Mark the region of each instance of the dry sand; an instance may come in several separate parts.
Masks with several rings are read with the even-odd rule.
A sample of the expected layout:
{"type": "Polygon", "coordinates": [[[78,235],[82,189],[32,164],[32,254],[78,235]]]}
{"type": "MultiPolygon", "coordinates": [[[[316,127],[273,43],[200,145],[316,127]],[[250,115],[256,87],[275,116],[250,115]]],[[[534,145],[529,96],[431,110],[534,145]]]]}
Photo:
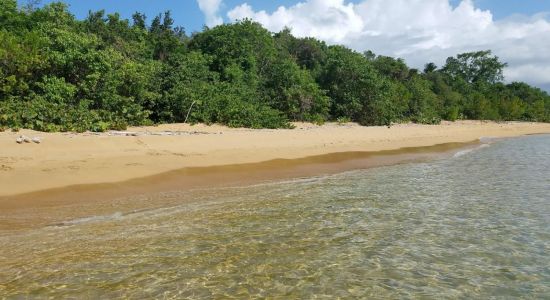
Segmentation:
{"type": "Polygon", "coordinates": [[[43,133],[26,130],[0,133],[0,197],[9,196],[74,185],[120,182],[189,167],[201,167],[260,162],[276,159],[292,159],[339,152],[392,150],[408,147],[418,147],[449,143],[459,143],[475,141],[482,137],[509,137],[529,134],[550,133],[550,124],[512,122],[502,123],[471,121],[451,122],[435,126],[407,124],[385,127],[362,127],[355,124],[327,124],[322,126],[300,123],[292,130],[266,130],[232,129],[220,126],[174,124],[151,127],[129,128],[126,133],[116,132],[98,134],[88,133],[79,134],[69,133],[43,133]],[[16,140],[20,135],[42,138],[42,144],[29,143],[17,144],[16,140]]]}

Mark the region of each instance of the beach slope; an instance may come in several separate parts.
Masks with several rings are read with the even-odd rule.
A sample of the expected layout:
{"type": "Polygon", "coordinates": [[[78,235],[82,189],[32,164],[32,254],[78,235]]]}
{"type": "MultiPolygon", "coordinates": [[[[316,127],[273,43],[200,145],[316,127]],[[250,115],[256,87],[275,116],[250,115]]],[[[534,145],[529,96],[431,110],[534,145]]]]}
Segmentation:
{"type": "Polygon", "coordinates": [[[440,144],[471,142],[483,137],[509,137],[530,134],[550,133],[550,124],[513,122],[503,123],[472,121],[444,122],[440,125],[427,125],[405,124],[388,127],[364,127],[354,124],[328,124],[320,126],[296,122],[296,129],[270,130],[235,129],[219,126],[175,124],[152,127],[129,128],[126,132],[88,133],[43,133],[26,130],[0,133],[0,197],[76,185],[119,182],[189,167],[200,167],[261,162],[276,159],[292,159],[338,152],[391,150],[410,147],[420,147],[440,144]],[[16,139],[22,135],[32,138],[39,136],[41,143],[17,143],[16,139]]]}

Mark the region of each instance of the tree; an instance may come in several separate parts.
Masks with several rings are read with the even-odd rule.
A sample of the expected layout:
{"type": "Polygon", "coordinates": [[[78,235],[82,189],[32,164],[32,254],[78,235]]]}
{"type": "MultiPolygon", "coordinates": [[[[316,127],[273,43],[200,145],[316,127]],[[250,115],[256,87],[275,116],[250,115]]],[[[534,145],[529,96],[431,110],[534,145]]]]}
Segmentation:
{"type": "Polygon", "coordinates": [[[171,16],[171,11],[166,11],[166,12],[155,17],[153,20],[149,30],[149,40],[152,45],[154,58],[165,62],[170,56],[176,52],[185,50],[184,37],[182,37],[182,31],[179,27],[176,32],[172,27],[174,22],[171,16]]]}
{"type": "Polygon", "coordinates": [[[137,12],[132,15],[133,25],[133,27],[138,28],[144,30],[146,29],[146,17],[144,14],[137,12]]]}
{"type": "Polygon", "coordinates": [[[363,54],[366,59],[370,61],[371,61],[375,60],[377,56],[376,55],[372,50],[368,50],[363,53],[363,54]]]}
{"type": "Polygon", "coordinates": [[[262,89],[266,91],[266,101],[271,107],[286,113],[287,117],[294,120],[323,122],[327,119],[329,108],[329,101],[325,94],[315,82],[312,76],[307,70],[301,69],[293,60],[286,58],[281,58],[276,60],[269,69],[262,89]]]}
{"type": "Polygon", "coordinates": [[[311,38],[297,38],[292,35],[289,28],[285,28],[285,29],[274,35],[275,41],[280,50],[291,57],[299,66],[308,70],[313,73],[314,77],[318,75],[321,67],[325,62],[327,55],[327,47],[324,42],[311,38]]]}
{"type": "Polygon", "coordinates": [[[491,50],[472,52],[460,54],[455,57],[449,57],[442,71],[454,79],[459,78],[469,83],[475,84],[478,83],[487,83],[492,84],[500,82],[504,79],[503,70],[508,64],[500,62],[498,56],[492,56],[491,50]]]}
{"type": "Polygon", "coordinates": [[[192,50],[200,51],[213,57],[212,65],[212,69],[223,74],[227,68],[233,65],[237,66],[246,72],[250,72],[260,75],[264,73],[271,62],[275,59],[276,51],[275,44],[271,33],[264,28],[258,23],[249,20],[245,20],[234,24],[224,24],[195,35],[190,42],[189,47],[192,50]]]}
{"type": "Polygon", "coordinates": [[[394,80],[401,81],[405,81],[409,76],[410,71],[408,67],[405,63],[403,59],[395,59],[391,57],[385,56],[378,56],[374,59],[371,59],[373,66],[377,69],[379,73],[390,78],[394,80]]]}
{"type": "Polygon", "coordinates": [[[25,15],[17,9],[17,0],[0,0],[0,28],[5,30],[9,30],[13,32],[19,31],[23,28],[25,24],[25,15]]]}
{"type": "Polygon", "coordinates": [[[431,62],[427,64],[426,64],[424,68],[424,73],[426,74],[435,72],[437,69],[438,68],[437,65],[432,62],[431,62]]]}
{"type": "Polygon", "coordinates": [[[341,46],[331,46],[328,50],[327,60],[323,68],[323,72],[320,78],[321,87],[328,91],[328,95],[331,100],[331,115],[334,119],[343,117],[347,117],[364,125],[386,125],[395,120],[396,114],[391,104],[393,98],[387,95],[389,83],[381,77],[369,61],[365,59],[363,55],[341,46]]]}
{"type": "Polygon", "coordinates": [[[349,119],[364,125],[389,125],[394,122],[409,121],[424,123],[436,123],[441,119],[474,119],[550,121],[550,97],[548,93],[525,83],[503,84],[503,69],[506,65],[488,51],[465,53],[448,59],[447,64],[439,70],[433,63],[427,64],[422,74],[408,66],[405,61],[387,56],[378,56],[371,51],[359,53],[343,46],[328,46],[323,42],[310,37],[296,38],[288,28],[274,34],[251,20],[218,26],[187,37],[184,28],[175,26],[170,11],[157,15],[148,27],[145,14],[135,13],[130,21],[115,13],[106,15],[104,11],[90,12],[85,20],[78,20],[68,11],[66,3],[56,2],[41,7],[21,8],[16,0],[0,0],[0,113],[0,127],[25,128],[48,131],[72,131],[122,129],[129,125],[190,121],[260,128],[286,128],[291,126],[289,121],[309,121],[321,123],[326,120],[349,119]]]}
{"type": "Polygon", "coordinates": [[[441,118],[439,112],[441,109],[441,104],[437,96],[432,91],[430,87],[430,82],[419,76],[413,76],[406,84],[407,88],[410,92],[409,109],[408,114],[409,118],[415,122],[419,123],[436,124],[440,122],[441,118]]]}

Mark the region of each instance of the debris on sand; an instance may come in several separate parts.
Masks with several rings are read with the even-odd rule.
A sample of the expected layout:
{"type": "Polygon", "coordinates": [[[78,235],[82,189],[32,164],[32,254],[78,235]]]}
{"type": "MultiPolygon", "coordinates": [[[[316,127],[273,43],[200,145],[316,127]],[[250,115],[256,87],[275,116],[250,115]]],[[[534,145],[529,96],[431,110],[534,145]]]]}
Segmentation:
{"type": "Polygon", "coordinates": [[[32,139],[29,137],[22,135],[16,139],[16,143],[21,144],[25,143],[29,143],[34,142],[32,143],[40,144],[42,141],[43,140],[39,137],[33,137],[32,139]]]}

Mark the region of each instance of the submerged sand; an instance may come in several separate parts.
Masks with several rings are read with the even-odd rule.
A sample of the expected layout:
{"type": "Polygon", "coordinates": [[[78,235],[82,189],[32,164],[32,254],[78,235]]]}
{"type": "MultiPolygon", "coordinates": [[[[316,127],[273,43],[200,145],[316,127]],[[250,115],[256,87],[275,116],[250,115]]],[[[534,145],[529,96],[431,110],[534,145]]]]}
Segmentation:
{"type": "Polygon", "coordinates": [[[402,124],[388,127],[364,127],[354,124],[328,124],[320,126],[296,122],[296,129],[268,130],[234,129],[221,126],[175,124],[152,127],[129,128],[126,132],[90,133],[43,133],[26,130],[0,133],[0,197],[9,196],[68,186],[120,182],[185,168],[230,165],[261,162],[277,159],[293,159],[340,152],[366,152],[428,146],[450,143],[462,143],[475,141],[483,137],[507,137],[531,134],[550,133],[550,124],[517,122],[501,123],[473,121],[445,122],[439,125],[402,124]],[[16,140],[20,135],[42,138],[41,144],[29,143],[17,144],[16,140]]]}

